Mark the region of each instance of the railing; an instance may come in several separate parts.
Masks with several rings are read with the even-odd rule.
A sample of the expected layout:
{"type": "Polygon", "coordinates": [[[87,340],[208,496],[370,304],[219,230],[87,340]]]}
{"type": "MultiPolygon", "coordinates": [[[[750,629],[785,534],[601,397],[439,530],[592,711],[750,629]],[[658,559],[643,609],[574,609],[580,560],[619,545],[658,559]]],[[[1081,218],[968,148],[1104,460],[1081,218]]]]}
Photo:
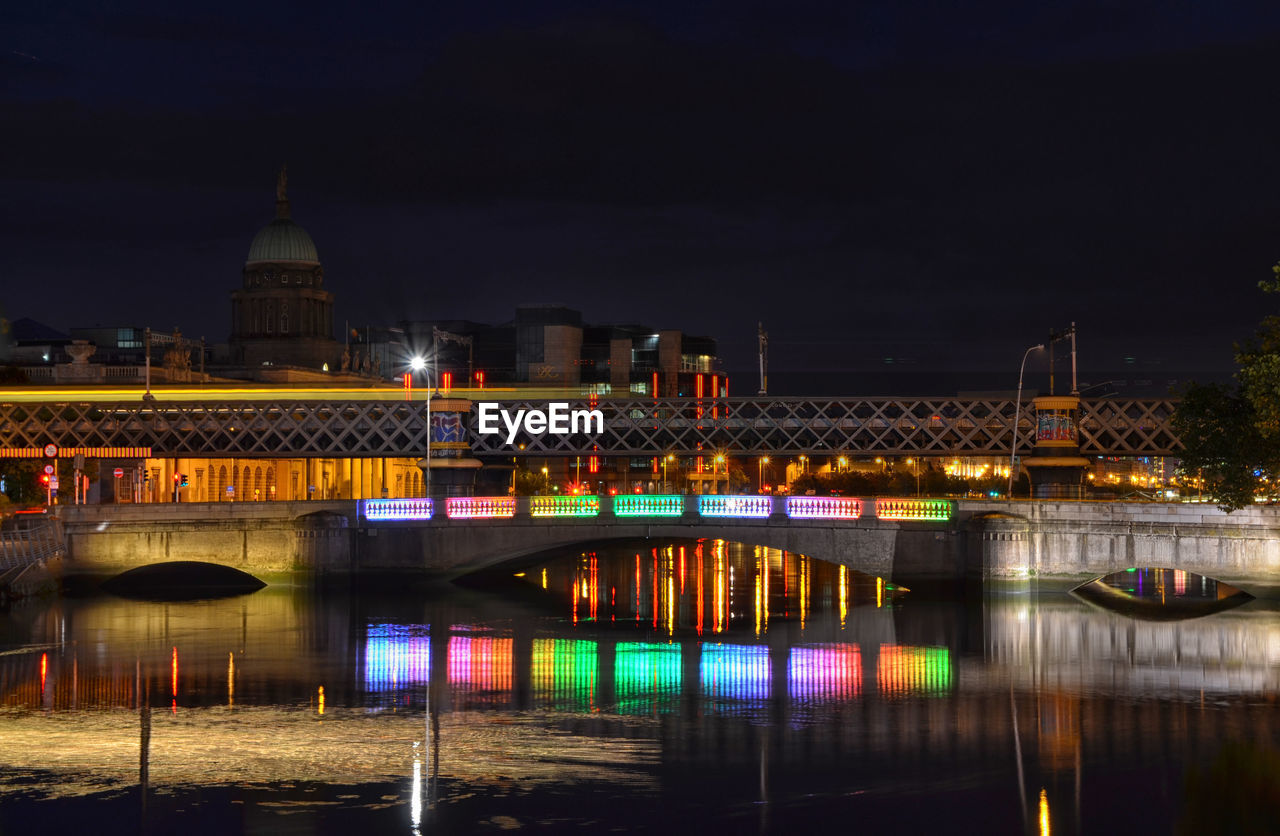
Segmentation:
{"type": "MultiPolygon", "coordinates": [[[[648,517],[679,517],[684,514],[687,502],[696,502],[696,513],[703,518],[765,519],[773,514],[775,503],[782,503],[784,498],[759,495],[704,495],[687,497],[680,495],[622,495],[611,498],[615,516],[625,518],[648,517]]],[[[789,496],[780,507],[787,518],[795,520],[857,520],[862,517],[863,503],[862,499],[843,497],[789,496]]],[[[874,501],[874,516],[880,520],[937,522],[950,520],[955,510],[955,502],[943,499],[879,498],[874,501]]],[[[445,500],[446,517],[451,520],[508,519],[517,517],[518,499],[512,496],[456,497],[445,500]]],[[[368,521],[428,521],[433,519],[433,500],[424,498],[361,500],[361,514],[368,521]]],[[[595,517],[601,512],[601,497],[594,495],[582,496],[529,496],[529,516],[535,518],[595,517]]]]}
{"type": "Polygon", "coordinates": [[[671,517],[682,516],[684,509],[684,497],[680,495],[642,495],[623,495],[615,496],[613,500],[615,515],[623,517],[650,516],[671,517]]]}
{"type": "Polygon", "coordinates": [[[40,561],[64,555],[66,550],[64,537],[60,521],[56,519],[48,519],[21,529],[0,531],[0,580],[5,580],[12,573],[20,573],[40,561]]]}
{"type": "Polygon", "coordinates": [[[600,508],[600,497],[593,495],[586,496],[531,496],[530,509],[531,516],[540,518],[557,517],[588,517],[598,515],[600,508]]]}
{"type": "Polygon", "coordinates": [[[446,499],[446,514],[449,519],[489,519],[514,517],[516,509],[516,499],[512,496],[501,496],[497,497],[455,497],[446,499]]]}
{"type": "Polygon", "coordinates": [[[876,516],[880,519],[888,520],[937,521],[948,521],[954,512],[954,503],[949,500],[939,499],[922,499],[880,498],[875,501],[876,516]]]}
{"type": "Polygon", "coordinates": [[[433,515],[433,500],[428,498],[400,498],[398,499],[370,499],[362,500],[362,514],[366,519],[374,521],[407,520],[431,520],[433,515]]]}
{"type": "Polygon", "coordinates": [[[728,495],[703,495],[698,497],[698,511],[702,517],[768,518],[771,514],[773,503],[772,497],[751,495],[740,496],[728,495]]]}
{"type": "Polygon", "coordinates": [[[831,497],[789,496],[786,500],[786,512],[788,517],[794,519],[846,519],[855,520],[859,518],[861,513],[861,501],[853,498],[831,497]]]}

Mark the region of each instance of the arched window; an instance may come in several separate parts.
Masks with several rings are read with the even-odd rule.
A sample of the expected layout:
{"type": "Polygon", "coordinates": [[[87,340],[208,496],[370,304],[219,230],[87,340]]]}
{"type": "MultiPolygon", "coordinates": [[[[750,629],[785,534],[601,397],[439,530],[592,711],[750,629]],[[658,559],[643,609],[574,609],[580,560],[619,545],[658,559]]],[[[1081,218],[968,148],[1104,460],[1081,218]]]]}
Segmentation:
{"type": "Polygon", "coordinates": [[[266,314],[265,318],[266,324],[266,332],[269,334],[273,333],[273,305],[269,300],[266,304],[266,314]]]}
{"type": "Polygon", "coordinates": [[[266,474],[265,499],[272,500],[276,499],[276,492],[275,471],[274,467],[267,467],[266,474]]]}
{"type": "Polygon", "coordinates": [[[250,467],[245,465],[241,473],[241,479],[236,491],[237,498],[244,500],[250,499],[249,489],[251,484],[251,472],[250,467]]]}
{"type": "Polygon", "coordinates": [[[223,501],[227,482],[227,467],[224,465],[219,467],[217,478],[215,485],[215,496],[213,501],[223,501]]]}
{"type": "Polygon", "coordinates": [[[254,470],[253,491],[252,497],[256,502],[265,499],[265,487],[263,477],[263,469],[259,466],[254,470]]]}
{"type": "Polygon", "coordinates": [[[286,335],[289,333],[288,312],[288,301],[282,301],[281,306],[280,326],[279,330],[281,335],[286,335]]]}

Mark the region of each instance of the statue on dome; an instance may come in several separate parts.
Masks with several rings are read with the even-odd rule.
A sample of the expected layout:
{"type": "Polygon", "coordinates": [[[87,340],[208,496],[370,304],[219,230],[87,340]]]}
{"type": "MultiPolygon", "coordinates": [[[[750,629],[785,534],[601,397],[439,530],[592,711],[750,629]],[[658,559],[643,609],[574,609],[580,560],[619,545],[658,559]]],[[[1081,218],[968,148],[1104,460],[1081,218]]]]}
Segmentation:
{"type": "Polygon", "coordinates": [[[341,363],[340,368],[343,373],[350,371],[352,358],[349,343],[344,348],[344,349],[341,359],[341,363]]]}
{"type": "Polygon", "coordinates": [[[278,177],[276,192],[276,201],[287,201],[287,166],[283,164],[278,177]]]}

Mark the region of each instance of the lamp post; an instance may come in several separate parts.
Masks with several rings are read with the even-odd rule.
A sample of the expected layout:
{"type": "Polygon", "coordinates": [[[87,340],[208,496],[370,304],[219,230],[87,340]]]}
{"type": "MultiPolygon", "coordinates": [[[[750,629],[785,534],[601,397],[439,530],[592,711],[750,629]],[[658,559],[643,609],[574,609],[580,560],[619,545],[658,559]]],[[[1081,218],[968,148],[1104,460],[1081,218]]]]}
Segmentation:
{"type": "MultiPolygon", "coordinates": [[[[426,455],[425,460],[428,464],[424,470],[424,491],[427,497],[431,497],[430,488],[430,451],[432,431],[432,422],[430,408],[430,401],[428,398],[427,412],[426,455]]],[[[413,373],[423,370],[426,366],[426,361],[422,356],[416,355],[410,358],[409,370],[406,374],[406,380],[411,382],[413,373]]],[[[411,394],[411,383],[406,386],[406,397],[411,394]]]]}
{"type": "Polygon", "coordinates": [[[763,472],[764,466],[769,464],[770,460],[766,455],[758,460],[758,476],[759,492],[763,494],[764,485],[763,472]]]}
{"type": "Polygon", "coordinates": [[[1026,360],[1033,351],[1045,349],[1043,344],[1039,344],[1029,347],[1024,353],[1020,369],[1013,426],[1013,440],[1011,448],[1008,489],[1008,499],[1012,499],[1015,460],[1019,429],[1021,404],[1021,394],[1026,360]]]}
{"type": "Polygon", "coordinates": [[[675,455],[670,453],[663,457],[662,465],[663,469],[663,486],[662,490],[663,494],[670,494],[667,476],[667,468],[669,463],[675,460],[675,455]]]}
{"type": "MultiPolygon", "coordinates": [[[[728,491],[729,482],[728,477],[728,469],[726,456],[722,453],[717,453],[713,460],[715,465],[724,465],[724,472],[726,479],[726,494],[728,491]]],[[[718,490],[718,478],[713,478],[713,488],[718,490]]],[[[713,477],[717,476],[716,470],[713,464],[713,477]]]]}
{"type": "Polygon", "coordinates": [[[917,497],[920,497],[921,493],[920,489],[919,472],[919,463],[918,459],[910,457],[905,460],[909,465],[913,465],[917,484],[917,497]]]}

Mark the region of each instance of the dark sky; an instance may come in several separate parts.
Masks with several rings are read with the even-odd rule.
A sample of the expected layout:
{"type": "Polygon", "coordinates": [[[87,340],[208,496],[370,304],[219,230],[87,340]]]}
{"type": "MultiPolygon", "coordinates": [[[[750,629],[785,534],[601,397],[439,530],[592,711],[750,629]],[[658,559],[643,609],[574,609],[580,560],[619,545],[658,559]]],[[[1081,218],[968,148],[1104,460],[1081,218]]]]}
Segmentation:
{"type": "Polygon", "coordinates": [[[1228,370],[1232,346],[1273,302],[1254,289],[1280,258],[1280,110],[1277,106],[1280,4],[1272,2],[925,2],[894,0],[852,3],[411,3],[238,3],[32,3],[5,9],[0,34],[0,301],[11,318],[28,316],[55,327],[142,324],[225,341],[234,289],[253,233],[273,217],[275,171],[287,161],[294,218],[315,238],[341,322],[387,324],[406,317],[505,321],[519,302],[565,302],[596,322],[642,322],[718,337],[729,370],[751,369],[757,319],[771,332],[771,368],[862,372],[893,367],[1016,371],[1024,348],[1076,320],[1085,375],[1131,363],[1160,370],[1228,370]]]}

